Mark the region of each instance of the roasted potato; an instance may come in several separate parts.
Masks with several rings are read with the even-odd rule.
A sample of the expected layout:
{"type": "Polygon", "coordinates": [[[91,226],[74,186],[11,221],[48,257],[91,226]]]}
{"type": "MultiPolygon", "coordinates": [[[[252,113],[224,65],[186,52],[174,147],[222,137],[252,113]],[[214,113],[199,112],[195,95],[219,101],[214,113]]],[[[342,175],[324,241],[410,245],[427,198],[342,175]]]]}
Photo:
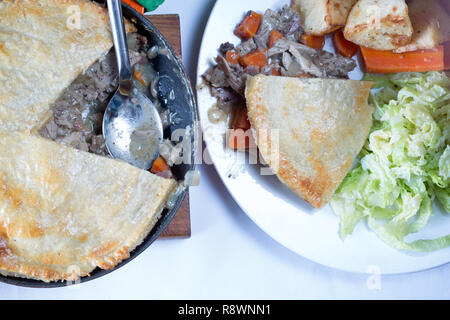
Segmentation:
{"type": "Polygon", "coordinates": [[[408,13],[408,7],[404,0],[359,0],[352,9],[348,17],[344,31],[344,35],[346,39],[359,45],[378,50],[394,50],[407,44],[412,40],[413,28],[408,13]]]}
{"type": "Polygon", "coordinates": [[[430,49],[435,48],[438,44],[450,40],[450,16],[444,7],[442,7],[442,3],[436,0],[430,0],[426,1],[420,0],[416,0],[409,3],[409,14],[413,27],[414,31],[411,42],[406,45],[394,50],[394,52],[399,53],[414,51],[421,49],[430,49]]]}
{"type": "Polygon", "coordinates": [[[330,33],[344,26],[347,20],[347,17],[352,7],[356,2],[358,0],[291,0],[291,4],[294,9],[299,12],[302,21],[302,25],[306,34],[319,36],[330,33]]]}

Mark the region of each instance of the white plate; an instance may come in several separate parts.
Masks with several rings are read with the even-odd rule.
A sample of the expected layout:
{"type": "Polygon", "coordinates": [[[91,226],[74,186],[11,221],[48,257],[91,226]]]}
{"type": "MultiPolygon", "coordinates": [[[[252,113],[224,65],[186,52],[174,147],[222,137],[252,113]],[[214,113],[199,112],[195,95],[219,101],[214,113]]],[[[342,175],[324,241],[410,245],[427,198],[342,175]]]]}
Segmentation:
{"type": "MultiPolygon", "coordinates": [[[[315,210],[280,183],[276,177],[260,175],[261,166],[248,164],[244,153],[227,150],[224,145],[225,124],[214,124],[209,121],[208,110],[217,101],[210,95],[208,87],[198,88],[198,105],[204,138],[212,160],[221,178],[229,191],[239,205],[257,225],[278,242],[295,252],[313,261],[330,267],[353,272],[390,274],[418,271],[438,266],[450,262],[450,248],[427,254],[408,253],[399,251],[390,247],[384,243],[362,223],[358,225],[353,234],[343,242],[339,236],[339,220],[328,206],[320,210],[315,210]]],[[[212,12],[205,31],[199,57],[197,83],[202,84],[201,75],[206,71],[217,55],[217,50],[222,42],[239,43],[239,39],[233,35],[234,26],[242,19],[244,13],[251,9],[263,13],[267,8],[278,9],[289,0],[261,0],[257,1],[241,0],[218,0],[212,12]]],[[[435,215],[421,235],[432,238],[450,233],[450,219],[437,213],[438,209],[435,209],[435,215]]],[[[357,70],[350,75],[352,79],[361,79],[361,72],[357,70]]],[[[332,46],[328,38],[325,49],[332,51],[332,46]]]]}

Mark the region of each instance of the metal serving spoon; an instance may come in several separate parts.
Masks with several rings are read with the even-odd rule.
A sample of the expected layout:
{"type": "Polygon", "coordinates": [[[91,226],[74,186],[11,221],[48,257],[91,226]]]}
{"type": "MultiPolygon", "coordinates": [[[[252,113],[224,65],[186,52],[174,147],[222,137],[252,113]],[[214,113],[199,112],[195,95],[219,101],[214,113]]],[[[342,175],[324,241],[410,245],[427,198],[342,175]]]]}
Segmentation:
{"type": "Polygon", "coordinates": [[[131,65],[129,59],[128,50],[120,0],[107,0],[108,9],[117,61],[119,77],[119,87],[107,106],[103,120],[103,136],[105,140],[106,146],[112,157],[121,159],[135,166],[145,170],[149,169],[158,155],[159,150],[159,146],[163,138],[163,129],[160,116],[155,106],[149,98],[139,91],[133,86],[131,65]]]}

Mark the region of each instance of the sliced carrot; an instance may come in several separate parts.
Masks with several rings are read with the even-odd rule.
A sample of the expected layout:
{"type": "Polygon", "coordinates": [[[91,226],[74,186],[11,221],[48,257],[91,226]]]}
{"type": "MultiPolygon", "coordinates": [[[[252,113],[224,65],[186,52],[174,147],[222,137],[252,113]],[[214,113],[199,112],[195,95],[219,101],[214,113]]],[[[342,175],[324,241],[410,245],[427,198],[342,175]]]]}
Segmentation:
{"type": "Polygon", "coordinates": [[[244,40],[247,40],[253,37],[256,33],[257,32],[261,22],[262,16],[262,15],[257,13],[253,11],[249,11],[240,24],[235,28],[234,33],[237,36],[244,40]]]}
{"type": "Polygon", "coordinates": [[[266,65],[267,61],[267,50],[256,50],[240,58],[240,62],[244,68],[245,68],[249,66],[256,66],[260,68],[260,69],[266,65]]]}
{"type": "Polygon", "coordinates": [[[251,125],[248,119],[247,109],[245,108],[240,108],[235,110],[232,123],[231,124],[231,128],[234,129],[243,129],[245,130],[250,129],[251,125]]]}
{"type": "Polygon", "coordinates": [[[276,43],[284,37],[282,33],[277,30],[272,30],[269,36],[268,44],[269,48],[273,47],[276,43]]]}
{"type": "Polygon", "coordinates": [[[167,164],[165,160],[160,155],[154,162],[152,166],[150,171],[154,174],[167,178],[169,178],[173,177],[173,175],[171,169],[167,164]]]}
{"type": "Polygon", "coordinates": [[[316,36],[312,35],[302,34],[300,37],[300,42],[308,46],[317,50],[319,50],[323,49],[325,42],[325,37],[323,36],[316,36]]]}
{"type": "Polygon", "coordinates": [[[237,150],[246,150],[250,148],[252,136],[251,137],[251,133],[249,130],[237,129],[232,129],[229,131],[228,142],[228,146],[230,149],[237,150]]]}
{"type": "Polygon", "coordinates": [[[144,79],[142,73],[138,70],[134,70],[133,75],[143,86],[147,86],[148,85],[144,79]]]}
{"type": "Polygon", "coordinates": [[[170,168],[167,164],[165,160],[160,155],[154,162],[152,166],[151,170],[157,172],[161,172],[165,170],[170,170],[170,168]]]}
{"type": "Polygon", "coordinates": [[[339,30],[334,33],[333,38],[333,42],[336,52],[343,56],[347,58],[349,58],[353,57],[356,53],[358,49],[358,45],[355,44],[347,40],[344,36],[342,30],[339,30]]]}
{"type": "Polygon", "coordinates": [[[379,51],[363,47],[360,48],[366,65],[367,72],[378,73],[418,72],[435,71],[440,71],[444,70],[444,47],[441,44],[434,49],[428,50],[421,50],[410,52],[397,54],[390,51],[379,51]]]}
{"type": "Polygon", "coordinates": [[[145,11],[144,7],[142,6],[134,0],[122,0],[122,2],[123,2],[131,7],[138,12],[143,15],[145,11]]]}
{"type": "Polygon", "coordinates": [[[228,147],[235,150],[245,150],[250,148],[250,145],[255,145],[250,132],[251,125],[248,119],[248,114],[246,108],[235,109],[233,120],[231,124],[231,128],[232,128],[229,132],[228,143],[228,147]]]}
{"type": "Polygon", "coordinates": [[[226,52],[226,59],[228,63],[234,64],[238,64],[240,56],[239,55],[236,51],[232,50],[230,52],[230,50],[226,52]]]}
{"type": "Polygon", "coordinates": [[[444,44],[444,66],[445,70],[450,70],[450,41],[445,43],[444,44]]]}

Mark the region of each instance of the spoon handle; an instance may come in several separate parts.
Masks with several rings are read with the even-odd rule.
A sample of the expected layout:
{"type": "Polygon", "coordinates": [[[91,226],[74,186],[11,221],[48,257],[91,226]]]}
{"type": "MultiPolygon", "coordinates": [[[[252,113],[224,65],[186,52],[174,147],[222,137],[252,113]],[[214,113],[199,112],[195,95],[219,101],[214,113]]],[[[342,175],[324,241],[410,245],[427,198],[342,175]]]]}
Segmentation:
{"type": "Polygon", "coordinates": [[[128,47],[126,39],[126,34],[122,15],[121,0],[107,0],[107,3],[115,51],[117,59],[119,78],[119,92],[123,95],[127,96],[131,93],[132,85],[132,72],[128,52],[128,47]]]}

